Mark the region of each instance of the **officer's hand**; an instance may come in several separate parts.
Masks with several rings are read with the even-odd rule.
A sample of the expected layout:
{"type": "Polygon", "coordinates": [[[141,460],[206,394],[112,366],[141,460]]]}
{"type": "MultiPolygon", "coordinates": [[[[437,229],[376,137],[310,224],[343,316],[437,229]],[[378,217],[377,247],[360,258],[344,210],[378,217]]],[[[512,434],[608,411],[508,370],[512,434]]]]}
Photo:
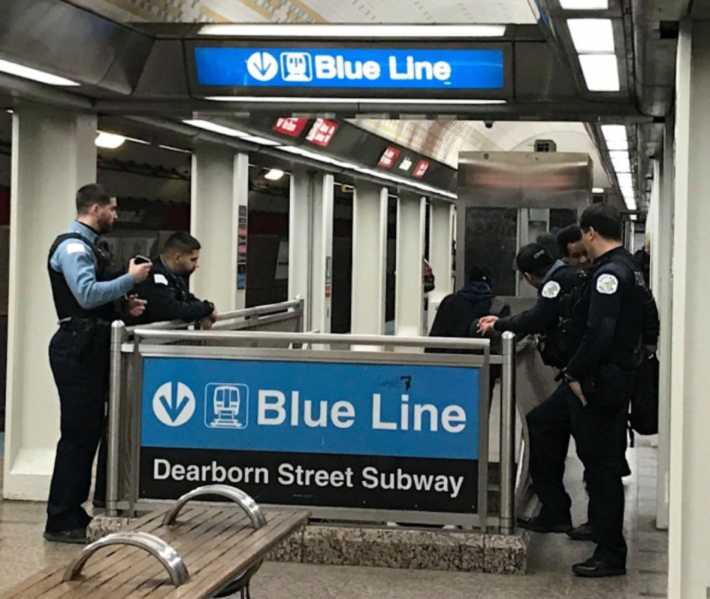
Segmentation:
{"type": "Polygon", "coordinates": [[[211,323],[215,323],[216,322],[218,317],[218,313],[216,309],[207,317],[207,318],[213,322],[211,323]]]}
{"type": "Polygon", "coordinates": [[[136,264],[135,260],[131,259],[129,266],[129,273],[132,277],[136,283],[140,283],[146,280],[149,274],[152,267],[152,263],[148,263],[136,264]]]}
{"type": "Polygon", "coordinates": [[[570,381],[569,386],[572,391],[580,400],[583,406],[587,407],[588,403],[581,388],[581,384],[577,381],[570,381]]]}
{"type": "Polygon", "coordinates": [[[204,330],[208,330],[212,329],[212,327],[215,321],[211,319],[211,315],[203,318],[198,322],[199,329],[204,330]]]}
{"type": "Polygon", "coordinates": [[[478,331],[480,334],[487,335],[493,332],[495,324],[498,320],[498,317],[494,316],[488,316],[481,318],[478,322],[478,331]]]}
{"type": "Polygon", "coordinates": [[[139,299],[137,295],[132,295],[128,297],[127,308],[128,312],[131,317],[138,317],[142,315],[145,310],[145,306],[148,304],[146,300],[139,299]]]}

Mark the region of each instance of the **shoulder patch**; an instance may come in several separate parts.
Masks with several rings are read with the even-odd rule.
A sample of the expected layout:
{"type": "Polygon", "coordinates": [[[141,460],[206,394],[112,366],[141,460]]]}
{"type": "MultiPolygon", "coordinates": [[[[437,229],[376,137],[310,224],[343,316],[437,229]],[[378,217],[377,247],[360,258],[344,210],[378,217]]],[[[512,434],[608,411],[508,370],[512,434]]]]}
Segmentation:
{"type": "Polygon", "coordinates": [[[597,280],[596,287],[597,291],[602,294],[609,295],[615,294],[618,289],[619,283],[617,277],[611,274],[601,274],[597,280]]]}
{"type": "Polygon", "coordinates": [[[543,288],[542,292],[542,296],[548,299],[552,299],[556,298],[559,294],[561,290],[560,284],[554,281],[549,281],[543,288]]]}
{"type": "Polygon", "coordinates": [[[66,253],[69,255],[77,253],[85,253],[87,247],[83,243],[79,242],[75,242],[71,243],[68,243],[66,247],[66,253]]]}
{"type": "Polygon", "coordinates": [[[157,284],[168,285],[168,281],[166,277],[162,274],[155,274],[154,277],[154,282],[157,284]]]}

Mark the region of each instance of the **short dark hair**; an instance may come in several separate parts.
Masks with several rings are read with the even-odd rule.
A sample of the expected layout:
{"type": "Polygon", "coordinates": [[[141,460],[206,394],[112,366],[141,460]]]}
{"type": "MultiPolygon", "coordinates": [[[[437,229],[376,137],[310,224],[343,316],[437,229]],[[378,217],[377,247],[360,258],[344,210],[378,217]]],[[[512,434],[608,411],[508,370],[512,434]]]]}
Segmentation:
{"type": "Polygon", "coordinates": [[[86,214],[94,205],[98,205],[102,207],[109,205],[111,202],[112,196],[109,195],[103,186],[96,184],[88,184],[81,187],[78,191],[76,197],[76,208],[78,214],[86,214]]]}
{"type": "Polygon", "coordinates": [[[585,210],[580,220],[580,228],[586,233],[591,227],[602,237],[608,240],[620,241],[622,237],[622,221],[621,216],[618,210],[609,204],[594,204],[585,210]]]}
{"type": "Polygon", "coordinates": [[[186,253],[191,253],[201,249],[201,245],[198,240],[188,233],[184,231],[179,231],[174,233],[166,240],[163,251],[165,254],[186,253]]]}
{"type": "Polygon", "coordinates": [[[556,240],[556,235],[550,231],[549,233],[543,233],[537,237],[536,242],[544,247],[553,258],[556,259],[559,257],[558,248],[556,240]]]}
{"type": "Polygon", "coordinates": [[[582,229],[577,225],[573,224],[566,227],[559,232],[557,236],[557,243],[560,254],[565,257],[569,257],[569,245],[581,241],[582,237],[582,229]]]}

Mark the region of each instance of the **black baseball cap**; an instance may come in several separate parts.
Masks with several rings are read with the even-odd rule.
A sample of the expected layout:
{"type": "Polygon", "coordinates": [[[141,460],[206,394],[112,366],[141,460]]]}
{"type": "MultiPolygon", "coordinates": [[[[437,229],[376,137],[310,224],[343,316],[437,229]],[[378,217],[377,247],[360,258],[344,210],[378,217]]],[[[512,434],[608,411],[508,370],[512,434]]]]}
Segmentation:
{"type": "Polygon", "coordinates": [[[521,248],[516,258],[514,268],[524,273],[536,273],[545,269],[553,265],[555,261],[553,257],[545,247],[538,243],[532,243],[521,248]]]}

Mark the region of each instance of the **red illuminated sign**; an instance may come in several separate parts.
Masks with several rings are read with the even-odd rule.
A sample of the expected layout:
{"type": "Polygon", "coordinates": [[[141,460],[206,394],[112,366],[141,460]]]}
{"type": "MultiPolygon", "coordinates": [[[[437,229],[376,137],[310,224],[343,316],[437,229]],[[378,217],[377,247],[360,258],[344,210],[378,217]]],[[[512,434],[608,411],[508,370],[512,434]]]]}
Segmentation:
{"type": "Polygon", "coordinates": [[[382,155],[378,164],[381,167],[389,169],[393,167],[396,161],[400,154],[400,151],[395,148],[390,146],[385,151],[382,155]]]}
{"type": "Polygon", "coordinates": [[[304,129],[308,121],[306,118],[279,118],[273,128],[273,131],[292,137],[298,137],[304,129]]]}
{"type": "Polygon", "coordinates": [[[325,147],[329,144],[338,128],[337,123],[323,119],[316,119],[315,123],[306,137],[307,141],[312,142],[313,144],[325,147]]]}
{"type": "Polygon", "coordinates": [[[430,166],[429,162],[424,160],[420,160],[413,172],[413,177],[418,178],[422,178],[425,174],[430,166]]]}

